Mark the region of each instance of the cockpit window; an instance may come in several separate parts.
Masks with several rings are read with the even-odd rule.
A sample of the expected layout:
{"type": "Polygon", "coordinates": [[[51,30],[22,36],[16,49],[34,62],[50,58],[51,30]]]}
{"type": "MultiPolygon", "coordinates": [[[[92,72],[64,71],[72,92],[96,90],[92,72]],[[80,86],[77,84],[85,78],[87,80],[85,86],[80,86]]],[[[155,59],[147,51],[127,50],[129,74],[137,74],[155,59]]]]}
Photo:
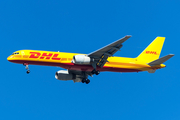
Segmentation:
{"type": "Polygon", "coordinates": [[[19,52],[15,52],[11,55],[15,55],[19,54],[19,52]]]}

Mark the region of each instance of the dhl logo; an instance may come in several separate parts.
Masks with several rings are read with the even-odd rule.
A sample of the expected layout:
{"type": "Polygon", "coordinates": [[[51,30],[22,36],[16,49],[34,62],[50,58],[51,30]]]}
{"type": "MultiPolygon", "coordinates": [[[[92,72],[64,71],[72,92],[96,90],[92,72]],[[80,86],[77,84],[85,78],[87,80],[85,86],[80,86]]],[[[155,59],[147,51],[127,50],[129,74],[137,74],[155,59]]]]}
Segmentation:
{"type": "Polygon", "coordinates": [[[152,54],[157,55],[159,54],[155,51],[147,51],[144,53],[148,54],[152,54]]]}
{"type": "Polygon", "coordinates": [[[53,60],[60,60],[62,59],[57,56],[60,54],[46,53],[42,53],[42,54],[39,52],[30,52],[30,54],[29,58],[34,58],[39,59],[37,58],[42,59],[50,59],[51,58],[53,60]]]}

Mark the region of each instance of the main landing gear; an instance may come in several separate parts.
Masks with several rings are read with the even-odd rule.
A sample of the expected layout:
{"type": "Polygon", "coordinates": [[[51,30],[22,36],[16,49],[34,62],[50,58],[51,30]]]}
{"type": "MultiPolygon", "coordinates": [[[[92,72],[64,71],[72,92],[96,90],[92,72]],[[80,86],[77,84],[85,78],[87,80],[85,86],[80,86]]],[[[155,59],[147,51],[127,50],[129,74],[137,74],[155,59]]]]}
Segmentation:
{"type": "Polygon", "coordinates": [[[96,74],[97,75],[101,72],[98,70],[96,70],[97,66],[97,63],[95,62],[93,63],[92,64],[93,69],[94,68],[91,72],[91,74],[96,74]]]}
{"type": "MultiPolygon", "coordinates": [[[[88,74],[84,72],[82,74],[82,83],[84,83],[89,84],[90,82],[90,80],[88,78],[88,74]]],[[[101,71],[95,69],[91,71],[90,76],[92,76],[94,74],[98,75],[100,72],[101,71]]]]}
{"type": "Polygon", "coordinates": [[[100,71],[99,70],[95,70],[95,69],[90,73],[94,74],[99,75],[100,71]]]}
{"type": "Polygon", "coordinates": [[[88,74],[86,72],[82,72],[82,83],[84,83],[89,84],[90,82],[90,80],[88,78],[88,74]]]}
{"type": "Polygon", "coordinates": [[[29,67],[27,63],[22,64],[24,65],[26,70],[27,70],[26,73],[29,74],[30,72],[29,67]]]}
{"type": "Polygon", "coordinates": [[[88,79],[84,79],[86,78],[82,79],[82,83],[84,83],[89,84],[90,82],[90,80],[88,79]]]}

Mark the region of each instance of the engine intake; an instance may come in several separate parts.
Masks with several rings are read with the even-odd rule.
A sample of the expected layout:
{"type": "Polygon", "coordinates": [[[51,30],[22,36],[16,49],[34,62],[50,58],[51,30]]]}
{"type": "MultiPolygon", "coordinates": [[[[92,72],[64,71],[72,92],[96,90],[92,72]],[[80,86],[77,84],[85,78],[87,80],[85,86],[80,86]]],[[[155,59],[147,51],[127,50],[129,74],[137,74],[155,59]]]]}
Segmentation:
{"type": "Polygon", "coordinates": [[[77,55],[73,56],[73,58],[72,63],[77,64],[83,64],[90,65],[93,60],[93,59],[85,55],[77,55]]]}
{"type": "Polygon", "coordinates": [[[76,75],[70,73],[66,70],[60,70],[55,73],[55,78],[59,80],[71,80],[76,79],[76,75]]]}

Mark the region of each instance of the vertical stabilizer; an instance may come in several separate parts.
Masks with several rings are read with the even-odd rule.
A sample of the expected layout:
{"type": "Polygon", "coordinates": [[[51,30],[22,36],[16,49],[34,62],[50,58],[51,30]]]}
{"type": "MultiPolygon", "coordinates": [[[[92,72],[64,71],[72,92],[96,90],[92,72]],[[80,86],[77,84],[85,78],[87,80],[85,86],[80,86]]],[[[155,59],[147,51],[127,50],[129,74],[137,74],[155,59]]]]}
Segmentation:
{"type": "Polygon", "coordinates": [[[138,60],[143,61],[147,63],[155,60],[159,58],[162,48],[164,43],[165,37],[156,37],[154,41],[137,57],[138,60]]]}

